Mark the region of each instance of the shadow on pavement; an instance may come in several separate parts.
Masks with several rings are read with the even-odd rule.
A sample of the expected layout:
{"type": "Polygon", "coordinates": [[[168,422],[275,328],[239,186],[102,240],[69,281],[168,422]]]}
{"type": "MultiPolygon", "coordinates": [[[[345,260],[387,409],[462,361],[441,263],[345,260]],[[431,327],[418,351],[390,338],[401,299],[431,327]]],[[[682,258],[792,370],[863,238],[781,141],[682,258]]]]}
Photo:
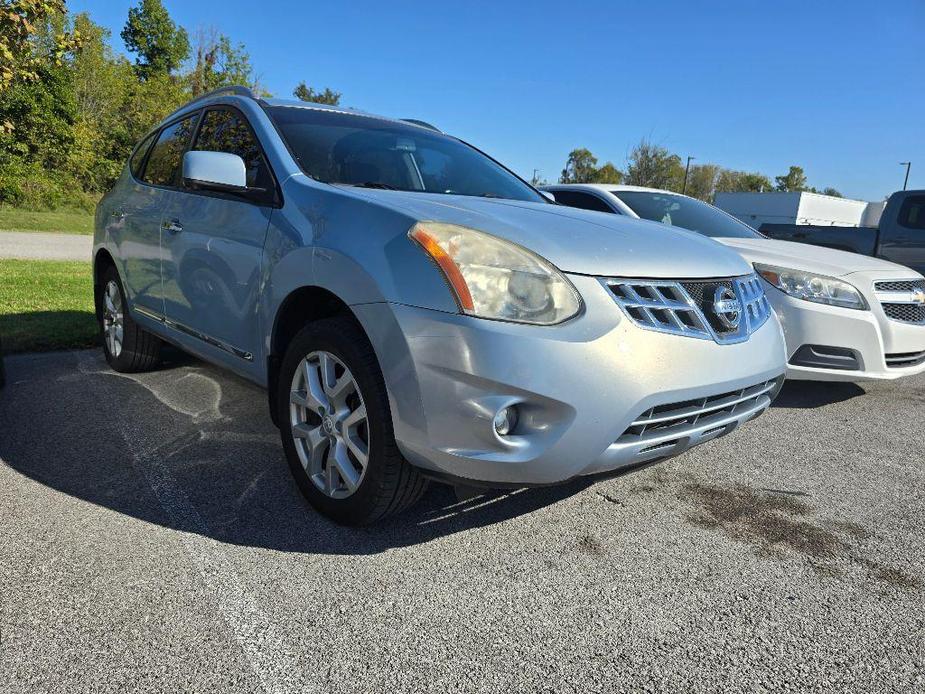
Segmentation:
{"type": "Polygon", "coordinates": [[[780,393],[771,407],[796,408],[813,408],[845,401],[865,394],[865,390],[856,383],[801,381],[786,381],[780,393]]]}
{"type": "Polygon", "coordinates": [[[134,518],[226,542],[290,552],[345,554],[370,554],[516,518],[571,496],[592,484],[588,479],[557,487],[488,493],[459,503],[450,487],[433,484],[419,504],[402,515],[370,528],[354,529],[339,527],[319,515],[304,501],[291,477],[275,429],[268,417],[265,390],[179,353],[168,354],[172,368],[141,375],[119,375],[109,370],[98,351],[20,355],[7,358],[7,387],[0,392],[0,458],[10,468],[55,490],[134,518]]]}

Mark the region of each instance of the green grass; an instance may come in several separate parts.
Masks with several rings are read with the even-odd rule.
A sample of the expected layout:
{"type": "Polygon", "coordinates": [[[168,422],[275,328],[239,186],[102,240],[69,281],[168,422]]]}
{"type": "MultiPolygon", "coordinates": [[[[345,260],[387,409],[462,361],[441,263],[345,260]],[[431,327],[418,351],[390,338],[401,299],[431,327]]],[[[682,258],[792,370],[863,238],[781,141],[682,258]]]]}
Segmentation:
{"type": "Polygon", "coordinates": [[[98,331],[93,306],[91,265],[87,262],[72,261],[0,260],[0,336],[5,353],[88,347],[96,344],[98,331]]]}
{"type": "Polygon", "coordinates": [[[0,206],[0,231],[31,231],[54,232],[89,235],[93,233],[93,214],[87,211],[79,210],[35,211],[0,206]]]}

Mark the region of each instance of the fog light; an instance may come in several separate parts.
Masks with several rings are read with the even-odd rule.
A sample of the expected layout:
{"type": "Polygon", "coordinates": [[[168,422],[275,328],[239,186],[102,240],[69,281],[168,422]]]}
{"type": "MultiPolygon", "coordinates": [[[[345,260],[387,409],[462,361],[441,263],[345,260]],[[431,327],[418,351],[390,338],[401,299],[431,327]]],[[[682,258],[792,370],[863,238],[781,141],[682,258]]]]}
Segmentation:
{"type": "Polygon", "coordinates": [[[493,422],[496,433],[500,436],[506,436],[510,434],[516,426],[518,419],[518,414],[516,406],[510,406],[502,409],[495,415],[493,422]]]}

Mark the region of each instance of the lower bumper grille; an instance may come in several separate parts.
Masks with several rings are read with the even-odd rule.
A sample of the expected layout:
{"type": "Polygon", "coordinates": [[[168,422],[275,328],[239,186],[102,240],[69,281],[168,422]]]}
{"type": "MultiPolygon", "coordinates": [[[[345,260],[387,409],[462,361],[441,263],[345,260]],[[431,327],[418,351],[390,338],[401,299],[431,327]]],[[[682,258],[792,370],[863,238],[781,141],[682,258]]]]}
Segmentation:
{"type": "Polygon", "coordinates": [[[611,447],[634,449],[638,458],[645,460],[679,454],[691,446],[729,433],[740,424],[761,414],[770,404],[782,385],[783,377],[778,377],[738,390],[692,400],[656,406],[646,411],[630,424],[630,425],[611,447]]]}
{"type": "Polygon", "coordinates": [[[886,354],[885,357],[887,366],[891,368],[901,368],[915,366],[925,363],[925,351],[920,352],[886,354]]]}
{"type": "Polygon", "coordinates": [[[885,314],[890,318],[898,321],[916,324],[925,324],[925,305],[920,305],[900,303],[882,303],[885,314]]]}

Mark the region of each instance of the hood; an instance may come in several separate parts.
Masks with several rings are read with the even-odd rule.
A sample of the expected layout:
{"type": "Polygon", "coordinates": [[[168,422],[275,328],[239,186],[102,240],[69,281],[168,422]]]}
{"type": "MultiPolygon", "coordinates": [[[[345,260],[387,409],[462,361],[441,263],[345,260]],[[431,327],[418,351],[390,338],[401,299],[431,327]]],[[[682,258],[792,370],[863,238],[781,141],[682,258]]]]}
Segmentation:
{"type": "Polygon", "coordinates": [[[801,243],[759,238],[750,239],[736,238],[716,238],[720,243],[735,249],[750,263],[756,263],[794,269],[836,277],[841,277],[859,272],[889,272],[902,269],[908,274],[909,270],[888,261],[859,254],[801,243]]]}
{"type": "Polygon", "coordinates": [[[546,259],[564,272],[600,276],[621,276],[637,278],[699,278],[743,275],[753,271],[740,256],[712,240],[698,234],[652,222],[551,204],[465,196],[355,188],[350,191],[411,216],[418,221],[435,221],[466,226],[516,243],[546,259]]]}

